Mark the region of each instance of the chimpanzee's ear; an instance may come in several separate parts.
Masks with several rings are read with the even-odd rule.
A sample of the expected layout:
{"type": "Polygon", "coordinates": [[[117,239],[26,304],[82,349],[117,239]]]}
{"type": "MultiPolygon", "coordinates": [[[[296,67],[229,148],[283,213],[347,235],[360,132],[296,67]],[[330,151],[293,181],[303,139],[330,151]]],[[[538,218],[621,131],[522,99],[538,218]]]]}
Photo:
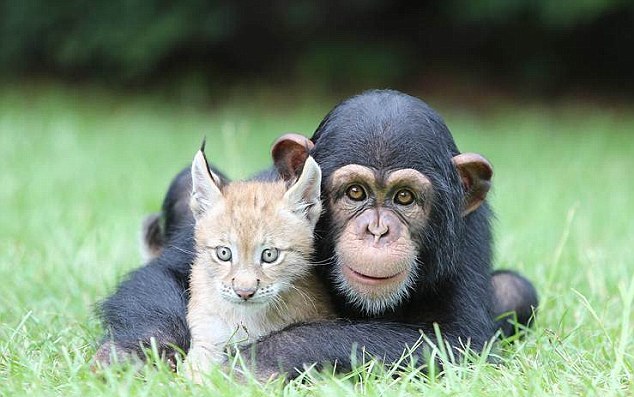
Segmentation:
{"type": "Polygon", "coordinates": [[[193,160],[191,168],[192,184],[192,194],[190,202],[190,207],[195,219],[197,220],[214,205],[223,201],[223,196],[220,189],[222,185],[221,179],[209,169],[208,163],[204,153],[205,142],[203,141],[201,148],[196,154],[193,160]]]}
{"type": "Polygon", "coordinates": [[[473,153],[463,153],[453,157],[452,161],[456,167],[460,175],[465,193],[462,216],[465,216],[477,209],[486,198],[487,193],[490,189],[493,172],[491,164],[481,155],[473,153]]]}
{"type": "Polygon", "coordinates": [[[282,178],[286,181],[293,181],[298,178],[305,163],[310,151],[314,148],[314,143],[304,136],[294,133],[288,133],[277,139],[272,146],[271,153],[275,167],[282,178]]]}

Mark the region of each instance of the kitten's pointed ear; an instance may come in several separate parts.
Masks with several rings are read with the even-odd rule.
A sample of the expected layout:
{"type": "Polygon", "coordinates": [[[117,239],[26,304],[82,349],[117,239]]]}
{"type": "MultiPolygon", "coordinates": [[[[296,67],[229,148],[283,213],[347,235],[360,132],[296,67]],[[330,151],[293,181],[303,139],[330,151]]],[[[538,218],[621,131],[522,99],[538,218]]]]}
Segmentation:
{"type": "Polygon", "coordinates": [[[291,211],[304,214],[314,227],[322,212],[321,196],[321,169],[312,157],[309,156],[305,161],[302,172],[298,179],[288,190],[284,196],[285,202],[291,211]]]}
{"type": "Polygon", "coordinates": [[[192,196],[190,202],[190,207],[196,220],[212,207],[222,201],[223,197],[220,189],[221,185],[221,179],[210,170],[204,152],[204,142],[202,147],[196,154],[192,163],[191,171],[192,181],[192,196]]]}

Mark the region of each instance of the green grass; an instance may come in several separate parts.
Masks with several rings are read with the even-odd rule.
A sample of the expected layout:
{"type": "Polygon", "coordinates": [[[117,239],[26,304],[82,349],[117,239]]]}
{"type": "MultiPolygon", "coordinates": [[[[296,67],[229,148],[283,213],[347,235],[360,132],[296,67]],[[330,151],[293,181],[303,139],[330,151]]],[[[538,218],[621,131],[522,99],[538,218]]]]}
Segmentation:
{"type": "Polygon", "coordinates": [[[335,101],[298,98],[283,101],[230,99],[213,107],[190,106],[152,96],[123,96],[94,90],[45,87],[26,89],[16,87],[0,89],[0,395],[180,395],[192,389],[198,395],[256,396],[441,395],[633,395],[634,341],[632,306],[634,298],[634,115],[630,108],[611,109],[588,106],[497,105],[483,113],[456,106],[438,106],[462,150],[482,153],[494,164],[495,174],[491,200],[496,212],[496,267],[517,269],[533,280],[539,291],[542,305],[533,331],[522,341],[502,346],[503,361],[493,364],[479,360],[469,365],[449,366],[443,378],[427,379],[409,374],[398,379],[364,370],[347,377],[326,376],[305,384],[235,385],[216,373],[213,384],[206,389],[194,388],[165,369],[149,367],[137,374],[130,369],[93,375],[88,364],[102,331],[92,312],[94,303],[110,293],[122,275],[141,264],[137,238],[142,216],[157,210],[170,178],[190,161],[203,136],[207,136],[209,157],[233,178],[243,177],[267,165],[269,145],[282,132],[299,131],[309,135],[335,101]]]}

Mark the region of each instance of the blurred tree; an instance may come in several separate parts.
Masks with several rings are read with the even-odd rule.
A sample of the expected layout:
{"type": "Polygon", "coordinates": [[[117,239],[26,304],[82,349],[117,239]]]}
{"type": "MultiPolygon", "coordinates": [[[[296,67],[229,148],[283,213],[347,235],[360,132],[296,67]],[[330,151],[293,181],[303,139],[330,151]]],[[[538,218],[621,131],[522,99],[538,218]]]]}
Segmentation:
{"type": "Polygon", "coordinates": [[[49,74],[71,79],[94,78],[125,84],[147,84],[190,73],[204,77],[209,81],[254,77],[285,81],[289,79],[314,80],[326,86],[355,85],[384,85],[417,79],[434,71],[450,71],[478,78],[494,78],[551,90],[581,81],[617,87],[634,80],[634,34],[634,2],[626,0],[580,0],[573,2],[542,0],[448,0],[444,2],[417,0],[353,0],[345,2],[330,0],[283,0],[267,2],[256,0],[189,0],[178,2],[159,0],[68,0],[60,3],[47,0],[2,0],[0,4],[0,68],[5,76],[49,74]]]}

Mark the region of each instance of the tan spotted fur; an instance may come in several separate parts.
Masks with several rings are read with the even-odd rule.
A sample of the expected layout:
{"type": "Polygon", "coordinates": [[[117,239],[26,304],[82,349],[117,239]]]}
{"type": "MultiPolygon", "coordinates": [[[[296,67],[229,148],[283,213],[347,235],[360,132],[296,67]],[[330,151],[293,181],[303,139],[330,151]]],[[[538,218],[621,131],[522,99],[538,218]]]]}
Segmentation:
{"type": "Polygon", "coordinates": [[[209,174],[211,184],[206,185],[204,172],[195,173],[196,159],[192,168],[194,183],[192,207],[196,219],[195,238],[197,255],[192,268],[187,319],[192,338],[191,347],[185,362],[185,375],[200,383],[212,364],[224,361],[225,348],[230,345],[244,345],[294,323],[331,318],[333,312],[323,285],[313,272],[315,268],[310,262],[313,246],[313,231],[321,209],[319,198],[320,170],[310,157],[304,171],[297,182],[287,190],[286,182],[235,182],[219,188],[213,174],[209,174]],[[260,258],[262,250],[273,246],[280,254],[275,263],[264,263],[260,258]],[[257,286],[254,296],[247,300],[241,300],[234,290],[257,286]],[[229,247],[233,256],[229,262],[220,260],[216,252],[217,247],[229,247]]]}

